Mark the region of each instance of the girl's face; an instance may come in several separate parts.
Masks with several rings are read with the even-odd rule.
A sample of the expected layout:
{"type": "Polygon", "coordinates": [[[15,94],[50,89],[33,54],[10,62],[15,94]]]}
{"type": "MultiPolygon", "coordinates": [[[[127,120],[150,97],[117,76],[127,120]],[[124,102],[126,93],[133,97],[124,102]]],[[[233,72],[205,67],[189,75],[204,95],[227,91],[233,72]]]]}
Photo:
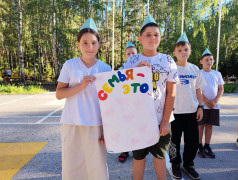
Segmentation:
{"type": "Polygon", "coordinates": [[[174,56],[176,56],[178,61],[187,61],[191,53],[191,49],[189,44],[187,43],[184,44],[186,45],[181,45],[176,47],[174,52],[173,53],[174,56]]]}
{"type": "Polygon", "coordinates": [[[86,33],[81,37],[80,42],[77,42],[77,44],[79,51],[83,54],[81,55],[85,58],[91,58],[89,59],[95,58],[97,53],[98,53],[99,45],[98,39],[97,38],[94,34],[90,33],[86,33]]]}
{"type": "Polygon", "coordinates": [[[158,27],[152,26],[148,26],[142,34],[142,35],[139,36],[139,41],[142,45],[143,46],[143,50],[148,50],[152,51],[156,50],[160,43],[160,32],[158,27]]]}

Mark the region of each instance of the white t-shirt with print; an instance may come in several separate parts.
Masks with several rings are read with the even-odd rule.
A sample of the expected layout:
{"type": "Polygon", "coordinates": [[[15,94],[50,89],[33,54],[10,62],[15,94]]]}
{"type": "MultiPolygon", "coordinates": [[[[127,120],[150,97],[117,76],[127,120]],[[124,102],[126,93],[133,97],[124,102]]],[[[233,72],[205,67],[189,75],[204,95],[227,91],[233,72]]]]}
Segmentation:
{"type": "Polygon", "coordinates": [[[178,114],[193,113],[197,111],[197,108],[199,103],[196,94],[196,89],[202,88],[202,87],[206,85],[206,83],[199,69],[196,65],[189,63],[185,66],[179,66],[177,65],[178,72],[178,76],[180,81],[176,86],[176,93],[174,107],[174,114],[178,114]]]}
{"type": "MultiPolygon", "coordinates": [[[[221,73],[217,71],[213,70],[209,71],[211,72],[206,72],[203,70],[201,70],[201,72],[205,80],[207,85],[202,88],[202,92],[205,97],[209,100],[214,100],[216,98],[218,91],[218,87],[219,85],[223,85],[224,83],[221,73]]],[[[213,109],[220,109],[220,106],[219,101],[214,107],[213,109]]],[[[205,104],[204,102],[204,109],[210,109],[205,104]]]]}
{"type": "MultiPolygon", "coordinates": [[[[176,64],[175,63],[171,56],[165,54],[159,53],[157,55],[150,57],[145,56],[140,53],[130,56],[120,69],[127,69],[136,67],[139,63],[139,62],[143,61],[147,62],[151,65],[153,76],[153,94],[155,106],[157,114],[158,126],[161,122],[163,117],[164,108],[166,93],[166,83],[167,81],[171,82],[175,82],[178,81],[177,70],[176,64]]],[[[170,121],[174,119],[170,118],[170,121]]]]}
{"type": "MultiPolygon", "coordinates": [[[[101,114],[99,106],[99,102],[95,85],[95,83],[86,85],[88,86],[76,94],[66,99],[65,105],[62,114],[60,123],[65,124],[80,125],[87,126],[98,126],[102,125],[101,114]]],[[[79,57],[69,60],[67,60],[64,64],[57,82],[68,83],[70,88],[82,82],[84,76],[90,75],[92,76],[96,73],[111,71],[111,67],[100,60],[97,61],[92,67],[88,68],[86,67],[79,57]]]]}

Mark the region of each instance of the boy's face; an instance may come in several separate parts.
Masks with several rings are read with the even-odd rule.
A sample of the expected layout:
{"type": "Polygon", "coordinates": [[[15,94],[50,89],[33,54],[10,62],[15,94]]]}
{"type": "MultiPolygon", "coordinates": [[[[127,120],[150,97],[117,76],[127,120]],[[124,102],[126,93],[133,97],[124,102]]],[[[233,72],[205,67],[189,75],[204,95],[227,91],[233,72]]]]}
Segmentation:
{"type": "Polygon", "coordinates": [[[178,58],[176,59],[179,61],[187,61],[191,53],[191,48],[189,44],[187,43],[184,44],[186,45],[182,45],[175,47],[175,49],[173,53],[174,56],[178,58]]]}
{"type": "Polygon", "coordinates": [[[136,54],[137,54],[137,49],[134,47],[128,47],[127,49],[126,47],[125,54],[126,59],[128,59],[131,55],[136,54]]]}
{"type": "Polygon", "coordinates": [[[149,50],[151,51],[156,50],[160,43],[160,32],[158,27],[152,26],[148,26],[142,34],[142,35],[139,36],[139,41],[142,45],[143,46],[143,50],[149,50]]]}
{"type": "Polygon", "coordinates": [[[200,61],[200,64],[204,65],[203,66],[203,68],[210,69],[212,68],[214,61],[213,57],[214,56],[211,55],[203,57],[200,61]]]}

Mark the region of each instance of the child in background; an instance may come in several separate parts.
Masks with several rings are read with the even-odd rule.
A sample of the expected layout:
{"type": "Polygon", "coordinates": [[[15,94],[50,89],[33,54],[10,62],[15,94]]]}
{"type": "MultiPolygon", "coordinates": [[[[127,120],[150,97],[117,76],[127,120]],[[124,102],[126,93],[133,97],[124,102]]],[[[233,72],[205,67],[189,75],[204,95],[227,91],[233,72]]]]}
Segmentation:
{"type": "MultiPolygon", "coordinates": [[[[127,45],[125,51],[125,55],[126,61],[131,55],[136,54],[137,54],[137,50],[135,46],[130,42],[128,40],[127,45]]],[[[119,162],[124,163],[128,156],[129,156],[129,152],[122,152],[118,157],[119,162]]]]}
{"type": "Polygon", "coordinates": [[[171,168],[172,176],[177,179],[182,179],[182,174],[180,168],[181,159],[180,152],[180,146],[182,133],[184,133],[184,141],[183,164],[183,169],[188,175],[194,179],[199,179],[199,174],[195,171],[194,166],[193,160],[195,159],[198,147],[199,138],[198,127],[198,121],[201,121],[203,116],[202,93],[201,88],[206,84],[204,79],[198,67],[188,62],[188,59],[191,53],[191,46],[189,42],[185,32],[184,32],[178,40],[174,46],[174,50],[173,54],[177,59],[176,65],[177,63],[178,74],[180,81],[176,86],[176,94],[174,106],[174,114],[175,120],[171,122],[171,131],[172,135],[171,140],[169,147],[169,151],[170,161],[172,164],[171,168]]]}
{"type": "Polygon", "coordinates": [[[96,26],[93,20],[90,18],[85,21],[78,34],[77,39],[77,45],[83,56],[66,61],[64,64],[58,79],[58,85],[56,91],[56,95],[57,99],[62,99],[66,98],[66,100],[61,119],[62,127],[62,131],[61,135],[62,141],[62,179],[74,179],[91,180],[95,179],[100,180],[105,180],[109,178],[107,166],[107,152],[105,146],[100,143],[103,141],[103,129],[96,88],[94,83],[95,79],[94,74],[102,72],[111,71],[111,67],[95,57],[98,52],[100,40],[96,26]]]}
{"type": "Polygon", "coordinates": [[[160,134],[160,138],[158,142],[154,145],[146,148],[133,151],[133,178],[137,180],[142,180],[143,178],[145,166],[145,158],[149,152],[153,155],[154,167],[157,177],[157,179],[166,179],[166,166],[165,155],[169,144],[170,138],[170,131],[169,122],[173,106],[175,94],[176,81],[178,81],[177,70],[176,65],[173,59],[168,55],[157,52],[157,48],[160,43],[160,30],[158,25],[155,21],[151,15],[148,15],[141,28],[139,37],[139,41],[142,45],[143,49],[142,53],[137,54],[130,56],[121,68],[122,69],[127,69],[131,68],[144,66],[148,66],[152,68],[153,78],[153,94],[155,106],[157,113],[158,126],[160,134]]]}
{"type": "Polygon", "coordinates": [[[219,118],[219,112],[220,106],[219,101],[222,95],[224,90],[223,87],[224,82],[220,72],[211,69],[213,65],[214,61],[213,56],[210,51],[207,48],[203,53],[200,62],[201,63],[203,67],[201,71],[202,74],[205,80],[207,85],[202,88],[203,100],[204,104],[203,117],[202,121],[198,122],[199,128],[199,148],[197,154],[201,157],[205,159],[206,155],[211,158],[215,158],[215,155],[210,147],[210,143],[212,134],[212,127],[213,125],[218,126],[220,125],[219,118]],[[202,144],[203,132],[205,128],[205,145],[203,146],[202,144]]]}

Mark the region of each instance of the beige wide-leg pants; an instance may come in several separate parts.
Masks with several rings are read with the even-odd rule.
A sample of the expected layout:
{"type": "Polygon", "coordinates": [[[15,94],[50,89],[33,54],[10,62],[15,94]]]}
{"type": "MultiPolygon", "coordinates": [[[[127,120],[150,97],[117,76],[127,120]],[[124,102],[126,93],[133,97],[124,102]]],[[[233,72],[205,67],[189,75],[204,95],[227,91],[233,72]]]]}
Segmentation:
{"type": "Polygon", "coordinates": [[[62,140],[62,179],[65,180],[105,180],[109,179],[107,164],[107,152],[105,146],[100,144],[97,140],[101,137],[102,131],[102,126],[85,126],[71,125],[63,124],[62,127],[61,142],[62,140]]]}

